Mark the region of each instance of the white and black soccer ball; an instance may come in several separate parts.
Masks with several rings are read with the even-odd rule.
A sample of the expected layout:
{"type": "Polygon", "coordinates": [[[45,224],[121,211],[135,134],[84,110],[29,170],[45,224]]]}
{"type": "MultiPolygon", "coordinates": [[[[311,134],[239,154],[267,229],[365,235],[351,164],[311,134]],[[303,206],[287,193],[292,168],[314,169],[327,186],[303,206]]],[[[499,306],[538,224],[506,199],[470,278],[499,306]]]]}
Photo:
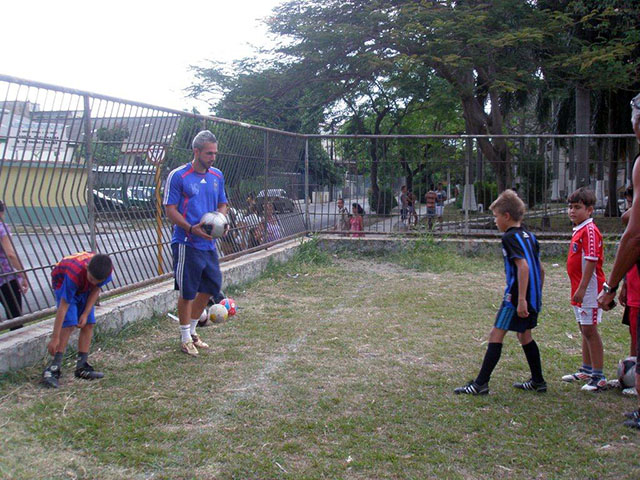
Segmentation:
{"type": "Polygon", "coordinates": [[[617,372],[618,380],[621,388],[635,387],[635,374],[636,360],[637,360],[635,356],[631,356],[619,361],[617,372]]]}
{"type": "Polygon", "coordinates": [[[224,235],[228,221],[226,215],[220,212],[207,212],[202,216],[201,221],[203,223],[202,228],[206,233],[210,235],[214,238],[220,238],[224,235]]]}

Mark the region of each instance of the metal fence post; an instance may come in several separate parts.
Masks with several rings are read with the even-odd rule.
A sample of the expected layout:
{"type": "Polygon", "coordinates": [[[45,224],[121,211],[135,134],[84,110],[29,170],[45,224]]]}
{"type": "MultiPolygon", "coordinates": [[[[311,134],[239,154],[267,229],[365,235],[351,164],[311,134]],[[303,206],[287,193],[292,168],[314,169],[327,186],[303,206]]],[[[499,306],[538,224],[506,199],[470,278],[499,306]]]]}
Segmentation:
{"type": "Polygon", "coordinates": [[[267,208],[267,204],[270,200],[269,199],[269,180],[268,182],[269,174],[269,134],[266,130],[264,133],[264,152],[265,172],[263,204],[263,209],[264,237],[265,241],[268,241],[269,234],[268,229],[267,208]]]}
{"type": "Polygon", "coordinates": [[[92,143],[91,120],[90,100],[88,95],[83,95],[84,105],[84,113],[83,122],[84,136],[85,158],[85,163],[87,170],[87,199],[88,221],[90,236],[90,249],[95,252],[97,248],[96,241],[96,231],[95,210],[93,190],[94,190],[94,179],[93,164],[92,143]]]}
{"type": "Polygon", "coordinates": [[[309,184],[309,142],[307,137],[305,140],[305,154],[304,187],[305,215],[305,226],[308,231],[310,229],[309,224],[309,200],[308,196],[309,184]]]}

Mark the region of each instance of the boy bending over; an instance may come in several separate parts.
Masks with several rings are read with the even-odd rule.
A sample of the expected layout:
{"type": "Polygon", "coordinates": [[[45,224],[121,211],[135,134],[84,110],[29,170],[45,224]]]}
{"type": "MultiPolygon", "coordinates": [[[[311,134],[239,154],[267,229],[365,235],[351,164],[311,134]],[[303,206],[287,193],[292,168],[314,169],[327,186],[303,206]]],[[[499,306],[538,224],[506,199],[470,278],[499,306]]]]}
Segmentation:
{"type": "Polygon", "coordinates": [[[78,341],[78,356],[75,372],[75,376],[82,379],[90,380],[102,378],[104,373],[96,371],[87,361],[95,321],[94,306],[98,298],[101,287],[112,280],[112,262],[108,255],[83,252],[65,257],[57,263],[52,272],[52,285],[56,295],[57,310],[51,339],[47,347],[48,351],[53,357],[51,364],[45,369],[42,380],[44,385],[51,388],[58,388],[58,380],[60,376],[62,359],[72,332],[75,327],[80,329],[78,341]]]}

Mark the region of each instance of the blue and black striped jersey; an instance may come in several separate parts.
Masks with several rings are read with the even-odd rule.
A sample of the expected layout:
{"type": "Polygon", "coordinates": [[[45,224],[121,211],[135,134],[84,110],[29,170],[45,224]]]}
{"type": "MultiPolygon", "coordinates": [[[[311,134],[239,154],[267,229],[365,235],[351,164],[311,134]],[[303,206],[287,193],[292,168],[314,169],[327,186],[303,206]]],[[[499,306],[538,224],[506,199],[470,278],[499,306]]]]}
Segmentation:
{"type": "Polygon", "coordinates": [[[506,286],[504,296],[504,301],[508,302],[517,308],[518,298],[518,273],[514,259],[525,259],[529,268],[529,280],[527,288],[527,302],[529,310],[540,312],[542,305],[542,284],[541,269],[539,257],[539,245],[535,236],[521,227],[511,227],[502,235],[502,244],[505,268],[506,282],[506,286]]]}

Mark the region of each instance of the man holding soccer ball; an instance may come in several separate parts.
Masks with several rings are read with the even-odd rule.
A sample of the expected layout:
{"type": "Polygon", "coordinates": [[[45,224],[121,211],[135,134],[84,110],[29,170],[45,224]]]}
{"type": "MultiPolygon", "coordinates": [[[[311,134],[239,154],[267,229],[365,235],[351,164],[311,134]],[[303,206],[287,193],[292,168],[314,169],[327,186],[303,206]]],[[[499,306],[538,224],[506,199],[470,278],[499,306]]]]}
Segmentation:
{"type": "Polygon", "coordinates": [[[218,211],[226,215],[227,211],[224,176],[220,170],[213,167],[218,149],[217,139],[213,133],[205,129],[196,135],[192,141],[193,157],[192,161],[171,171],[167,179],[163,201],[168,219],[174,224],[172,240],[173,261],[175,281],[175,289],[179,291],[178,310],[181,338],[181,351],[191,356],[198,356],[198,349],[207,349],[208,345],[196,334],[196,327],[201,314],[211,296],[219,297],[222,280],[214,239],[207,231],[201,219],[205,213],[218,211]]]}

